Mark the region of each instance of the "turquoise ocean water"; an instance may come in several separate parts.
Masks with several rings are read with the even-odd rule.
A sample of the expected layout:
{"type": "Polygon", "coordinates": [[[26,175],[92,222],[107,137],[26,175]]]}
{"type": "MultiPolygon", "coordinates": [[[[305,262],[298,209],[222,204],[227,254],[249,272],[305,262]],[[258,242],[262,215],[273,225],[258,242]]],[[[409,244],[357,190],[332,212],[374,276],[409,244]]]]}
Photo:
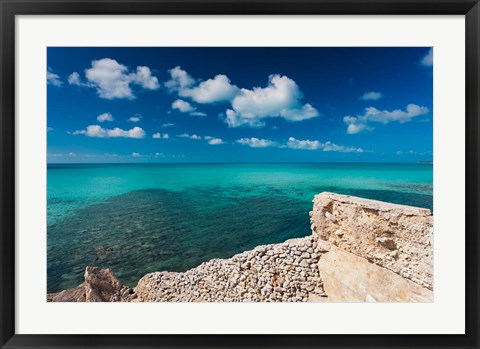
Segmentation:
{"type": "Polygon", "coordinates": [[[184,271],[212,258],[225,258],[261,244],[281,242],[290,238],[310,235],[309,218],[313,195],[326,191],[433,209],[433,166],[429,164],[324,164],[57,164],[48,164],[48,226],[47,230],[48,292],[56,292],[82,283],[85,265],[91,265],[112,269],[122,282],[133,287],[141,276],[149,272],[165,270],[172,271],[184,271]]]}

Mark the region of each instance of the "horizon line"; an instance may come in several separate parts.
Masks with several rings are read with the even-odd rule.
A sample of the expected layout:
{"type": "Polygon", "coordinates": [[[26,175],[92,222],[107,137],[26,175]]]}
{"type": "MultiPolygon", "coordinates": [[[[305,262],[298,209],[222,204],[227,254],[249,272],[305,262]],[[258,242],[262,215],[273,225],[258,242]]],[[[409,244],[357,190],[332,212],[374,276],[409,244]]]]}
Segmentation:
{"type": "Polygon", "coordinates": [[[429,160],[423,160],[421,161],[371,161],[367,162],[351,161],[339,162],[341,161],[313,162],[76,162],[47,162],[47,165],[64,165],[68,164],[73,165],[91,165],[98,164],[121,165],[145,165],[152,164],[150,165],[167,164],[433,164],[433,161],[429,160]]]}

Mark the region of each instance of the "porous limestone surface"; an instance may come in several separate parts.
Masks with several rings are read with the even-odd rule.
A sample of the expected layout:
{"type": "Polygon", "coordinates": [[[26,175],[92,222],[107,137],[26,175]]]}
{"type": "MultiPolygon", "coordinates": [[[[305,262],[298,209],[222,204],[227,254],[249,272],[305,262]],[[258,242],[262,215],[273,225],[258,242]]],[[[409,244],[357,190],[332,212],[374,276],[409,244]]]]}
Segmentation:
{"type": "Polygon", "coordinates": [[[425,288],[433,290],[433,217],[431,211],[427,209],[395,204],[325,192],[315,196],[313,209],[310,213],[312,233],[319,239],[360,257],[364,258],[370,262],[387,269],[425,288]]]}

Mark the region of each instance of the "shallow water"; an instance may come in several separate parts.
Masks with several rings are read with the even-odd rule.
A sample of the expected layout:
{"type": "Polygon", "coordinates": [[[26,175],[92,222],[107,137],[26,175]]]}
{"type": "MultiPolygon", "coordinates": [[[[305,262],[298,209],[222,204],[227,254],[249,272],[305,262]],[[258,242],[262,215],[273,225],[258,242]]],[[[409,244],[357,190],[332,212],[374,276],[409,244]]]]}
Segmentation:
{"type": "Polygon", "coordinates": [[[82,283],[85,264],[111,268],[122,282],[133,287],[144,273],[161,270],[184,271],[212,258],[224,258],[262,244],[280,242],[290,238],[310,235],[309,213],[314,195],[323,191],[329,191],[433,209],[432,165],[420,164],[193,164],[65,165],[48,165],[48,292],[55,292],[82,283]]]}

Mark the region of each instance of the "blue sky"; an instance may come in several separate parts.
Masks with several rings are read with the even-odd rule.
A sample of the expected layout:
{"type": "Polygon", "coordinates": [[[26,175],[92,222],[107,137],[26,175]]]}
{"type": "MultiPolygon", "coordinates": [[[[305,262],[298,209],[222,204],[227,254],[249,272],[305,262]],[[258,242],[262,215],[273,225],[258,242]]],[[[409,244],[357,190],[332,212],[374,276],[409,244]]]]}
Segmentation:
{"type": "Polygon", "coordinates": [[[47,159],[49,163],[118,162],[409,162],[433,160],[433,54],[430,48],[419,48],[48,48],[47,87],[47,126],[48,146],[47,159]]]}

